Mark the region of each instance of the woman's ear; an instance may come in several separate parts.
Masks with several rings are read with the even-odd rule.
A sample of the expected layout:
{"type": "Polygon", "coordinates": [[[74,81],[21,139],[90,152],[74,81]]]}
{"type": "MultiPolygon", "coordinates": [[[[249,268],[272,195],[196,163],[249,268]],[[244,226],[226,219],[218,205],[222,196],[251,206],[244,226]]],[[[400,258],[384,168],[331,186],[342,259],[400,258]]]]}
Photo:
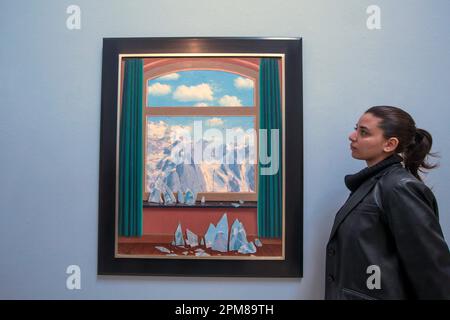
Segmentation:
{"type": "Polygon", "coordinates": [[[399,140],[397,139],[398,138],[392,137],[387,140],[386,141],[384,146],[383,151],[387,153],[395,151],[399,143],[399,140]]]}

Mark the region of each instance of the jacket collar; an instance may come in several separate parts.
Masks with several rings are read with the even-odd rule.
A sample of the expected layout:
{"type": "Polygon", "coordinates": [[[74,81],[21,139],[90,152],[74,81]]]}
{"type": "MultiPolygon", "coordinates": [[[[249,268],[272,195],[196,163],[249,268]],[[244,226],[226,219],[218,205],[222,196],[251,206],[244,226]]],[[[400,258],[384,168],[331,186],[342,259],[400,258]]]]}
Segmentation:
{"type": "Polygon", "coordinates": [[[399,167],[399,156],[394,159],[388,158],[379,163],[380,165],[375,168],[378,164],[372,167],[364,169],[358,173],[361,177],[357,178],[361,181],[356,190],[351,193],[348,199],[336,215],[335,219],[329,239],[331,240],[335,234],[338,228],[343,221],[346,217],[356,205],[360,203],[363,198],[370,192],[380,178],[387,173],[394,167],[399,167]],[[367,170],[363,173],[360,173],[365,170],[367,170]],[[384,164],[380,163],[384,162],[384,164]]]}
{"type": "Polygon", "coordinates": [[[396,154],[394,154],[379,162],[373,166],[364,168],[364,169],[354,174],[345,176],[345,183],[348,189],[353,192],[358,189],[358,187],[368,179],[373,176],[380,172],[384,169],[392,165],[392,164],[399,163],[403,161],[402,157],[396,154]]]}

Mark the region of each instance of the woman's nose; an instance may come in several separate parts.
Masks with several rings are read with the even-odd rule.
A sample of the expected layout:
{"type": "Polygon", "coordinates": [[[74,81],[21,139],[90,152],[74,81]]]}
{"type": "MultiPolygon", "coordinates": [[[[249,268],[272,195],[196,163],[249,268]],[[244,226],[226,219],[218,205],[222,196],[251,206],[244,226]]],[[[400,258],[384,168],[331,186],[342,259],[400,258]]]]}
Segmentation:
{"type": "Polygon", "coordinates": [[[354,142],[356,139],[356,131],[354,131],[348,136],[350,137],[348,137],[350,141],[354,142]]]}

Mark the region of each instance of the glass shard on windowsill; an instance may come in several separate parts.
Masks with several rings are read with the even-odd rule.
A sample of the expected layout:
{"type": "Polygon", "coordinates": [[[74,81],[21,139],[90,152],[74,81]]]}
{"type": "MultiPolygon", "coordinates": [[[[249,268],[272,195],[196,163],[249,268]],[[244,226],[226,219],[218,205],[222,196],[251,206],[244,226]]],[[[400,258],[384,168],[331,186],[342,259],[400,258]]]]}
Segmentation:
{"type": "Polygon", "coordinates": [[[156,203],[161,204],[163,202],[161,198],[161,192],[158,188],[154,187],[151,191],[148,198],[148,202],[152,203],[156,203]]]}
{"type": "Polygon", "coordinates": [[[190,189],[187,189],[185,195],[185,203],[188,205],[193,205],[195,204],[196,196],[190,189]]]}
{"type": "Polygon", "coordinates": [[[236,219],[233,224],[231,228],[230,236],[230,240],[229,247],[230,251],[234,251],[239,250],[242,246],[247,244],[248,243],[246,235],[246,232],[242,223],[237,219],[236,219]]]}
{"type": "Polygon", "coordinates": [[[228,250],[227,246],[228,244],[227,234],[221,231],[218,231],[216,234],[214,242],[212,248],[212,250],[223,252],[227,252],[228,250]]]}
{"type": "Polygon", "coordinates": [[[209,226],[209,227],[204,237],[205,239],[205,244],[206,248],[211,248],[214,241],[215,235],[215,227],[211,222],[209,226]]]}
{"type": "Polygon", "coordinates": [[[173,204],[177,203],[176,202],[176,199],[171,189],[166,185],[164,185],[163,191],[164,205],[173,204]]]}
{"type": "Polygon", "coordinates": [[[160,246],[155,246],[155,248],[159,250],[159,251],[165,253],[169,253],[170,255],[170,250],[164,247],[160,246]]]}
{"type": "Polygon", "coordinates": [[[244,204],[240,204],[236,202],[224,201],[207,201],[203,204],[199,202],[194,202],[190,204],[184,203],[179,203],[179,202],[171,204],[152,203],[144,200],[143,205],[144,208],[148,207],[153,208],[184,208],[188,207],[203,208],[221,208],[225,209],[232,208],[257,208],[257,203],[254,201],[245,202],[244,204]]]}
{"type": "Polygon", "coordinates": [[[227,215],[225,212],[224,214],[218,223],[215,229],[215,235],[214,240],[212,246],[212,250],[223,252],[227,252],[228,250],[228,224],[227,215]]]}
{"type": "MultiPolygon", "coordinates": [[[[229,230],[229,227],[227,213],[225,212],[216,225],[210,222],[208,229],[204,235],[204,237],[199,236],[190,230],[186,228],[186,239],[184,239],[181,223],[179,223],[175,232],[175,239],[172,243],[172,245],[185,250],[181,254],[186,255],[192,254],[198,256],[204,256],[209,255],[204,249],[210,249],[217,252],[225,253],[235,251],[234,255],[241,254],[252,254],[257,252],[257,247],[262,247],[261,239],[255,238],[253,242],[248,240],[246,231],[243,223],[237,219],[235,219],[229,230]],[[186,249],[198,247],[187,251],[186,249]]],[[[166,253],[173,253],[173,251],[168,252],[164,251],[166,253]]],[[[221,255],[218,253],[214,253],[214,255],[221,255]]]]}
{"type": "Polygon", "coordinates": [[[187,237],[186,243],[191,247],[195,247],[198,246],[198,236],[188,229],[186,229],[186,233],[187,237]]]}
{"type": "Polygon", "coordinates": [[[253,242],[249,242],[249,243],[242,245],[240,249],[237,251],[242,254],[256,253],[256,248],[253,242]]]}
{"type": "Polygon", "coordinates": [[[209,256],[211,255],[205,252],[197,252],[196,251],[195,256],[199,257],[200,255],[200,257],[203,256],[209,256]]]}
{"type": "Polygon", "coordinates": [[[177,194],[177,199],[178,203],[183,204],[185,202],[185,198],[183,192],[179,190],[177,194]]]}
{"type": "Polygon", "coordinates": [[[175,232],[175,245],[178,246],[184,246],[185,244],[182,232],[181,224],[179,223],[177,228],[175,232]]]}

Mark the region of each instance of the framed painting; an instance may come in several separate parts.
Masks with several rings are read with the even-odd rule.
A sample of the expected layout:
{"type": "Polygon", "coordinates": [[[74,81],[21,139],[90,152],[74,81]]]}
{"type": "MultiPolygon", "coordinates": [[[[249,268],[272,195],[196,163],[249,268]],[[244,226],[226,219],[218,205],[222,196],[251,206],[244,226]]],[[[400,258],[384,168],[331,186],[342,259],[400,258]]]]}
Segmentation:
{"type": "Polygon", "coordinates": [[[106,38],[103,42],[99,202],[98,275],[239,276],[251,277],[301,277],[303,261],[303,123],[302,106],[302,47],[300,38],[106,38]]]}

